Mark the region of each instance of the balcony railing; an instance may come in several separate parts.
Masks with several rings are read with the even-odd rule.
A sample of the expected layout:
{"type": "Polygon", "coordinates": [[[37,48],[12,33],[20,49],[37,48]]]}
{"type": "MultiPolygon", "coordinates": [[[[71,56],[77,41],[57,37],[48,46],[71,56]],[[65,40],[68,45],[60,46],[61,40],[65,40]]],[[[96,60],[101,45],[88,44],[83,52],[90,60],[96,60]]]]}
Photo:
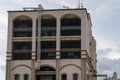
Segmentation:
{"type": "Polygon", "coordinates": [[[79,48],[61,48],[61,52],[73,51],[81,51],[81,49],[79,48]]]}
{"type": "Polygon", "coordinates": [[[22,28],[18,27],[20,28],[14,28],[14,31],[20,32],[23,31],[21,32],[26,31],[32,31],[32,28],[22,28]]]}
{"type": "Polygon", "coordinates": [[[12,51],[16,53],[23,52],[31,52],[33,50],[31,49],[15,49],[12,51]]]}
{"type": "Polygon", "coordinates": [[[72,30],[70,29],[75,30],[73,29],[77,30],[75,29],[80,29],[80,26],[61,26],[61,29],[64,30],[72,30]]]}

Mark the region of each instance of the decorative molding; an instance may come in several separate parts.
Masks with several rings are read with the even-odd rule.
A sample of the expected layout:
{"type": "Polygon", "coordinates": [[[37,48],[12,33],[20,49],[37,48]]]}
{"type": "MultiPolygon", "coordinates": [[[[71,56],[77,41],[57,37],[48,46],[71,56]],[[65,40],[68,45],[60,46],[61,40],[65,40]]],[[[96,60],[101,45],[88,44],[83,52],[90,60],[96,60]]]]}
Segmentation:
{"type": "Polygon", "coordinates": [[[74,64],[68,64],[63,66],[60,68],[60,72],[64,67],[70,66],[74,66],[81,70],[81,67],[78,66],[74,64]]]}
{"type": "Polygon", "coordinates": [[[22,64],[23,65],[18,65],[12,68],[11,70],[14,70],[15,68],[23,66],[29,68],[31,71],[32,68],[30,66],[22,64]]]}

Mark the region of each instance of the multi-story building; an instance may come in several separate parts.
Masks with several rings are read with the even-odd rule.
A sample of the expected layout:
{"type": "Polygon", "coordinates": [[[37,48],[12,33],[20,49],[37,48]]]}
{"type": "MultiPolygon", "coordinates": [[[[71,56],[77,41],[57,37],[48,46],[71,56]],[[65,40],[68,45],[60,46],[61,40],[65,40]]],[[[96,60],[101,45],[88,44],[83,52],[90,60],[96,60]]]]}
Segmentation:
{"type": "Polygon", "coordinates": [[[90,15],[87,11],[86,8],[68,9],[50,9],[48,10],[40,8],[40,9],[27,10],[13,11],[8,11],[8,36],[7,53],[7,57],[6,76],[6,80],[95,80],[97,79],[91,75],[96,75],[96,43],[94,37],[93,37],[91,28],[92,26],[90,15]]]}

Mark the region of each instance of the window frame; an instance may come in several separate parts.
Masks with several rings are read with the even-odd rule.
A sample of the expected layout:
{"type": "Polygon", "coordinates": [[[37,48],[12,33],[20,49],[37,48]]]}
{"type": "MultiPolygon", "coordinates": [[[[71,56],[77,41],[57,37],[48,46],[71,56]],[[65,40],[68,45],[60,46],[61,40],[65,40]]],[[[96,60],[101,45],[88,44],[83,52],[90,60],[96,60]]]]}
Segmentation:
{"type": "Polygon", "coordinates": [[[14,80],[20,80],[20,74],[14,74],[14,80]]]}
{"type": "Polygon", "coordinates": [[[78,73],[74,73],[73,76],[73,80],[78,80],[78,76],[79,74],[78,73]]]}
{"type": "Polygon", "coordinates": [[[29,74],[24,74],[24,80],[29,80],[29,74]]]}

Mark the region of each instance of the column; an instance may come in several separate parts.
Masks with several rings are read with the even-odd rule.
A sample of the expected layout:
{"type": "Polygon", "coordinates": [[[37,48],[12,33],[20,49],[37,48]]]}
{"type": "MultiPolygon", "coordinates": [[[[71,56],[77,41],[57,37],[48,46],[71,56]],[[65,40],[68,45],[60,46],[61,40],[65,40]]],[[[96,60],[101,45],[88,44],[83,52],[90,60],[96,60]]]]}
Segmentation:
{"type": "Polygon", "coordinates": [[[59,74],[60,76],[59,72],[60,74],[59,66],[60,62],[59,64],[60,56],[60,19],[58,17],[56,23],[57,24],[56,31],[56,80],[60,80],[59,77],[60,79],[59,74]]]}
{"type": "Polygon", "coordinates": [[[86,67],[86,52],[81,52],[81,80],[87,80],[86,67]]]}
{"type": "Polygon", "coordinates": [[[7,39],[8,37],[7,44],[7,55],[6,59],[7,57],[6,64],[6,80],[11,80],[11,76],[12,72],[11,73],[11,68],[12,62],[11,64],[12,56],[12,41],[13,27],[13,16],[10,16],[9,14],[8,25],[8,35],[7,39]]]}
{"type": "Polygon", "coordinates": [[[7,60],[6,65],[7,65],[6,68],[6,80],[11,80],[11,61],[9,60],[7,60]]]}
{"type": "Polygon", "coordinates": [[[32,68],[31,73],[31,80],[35,80],[35,66],[36,52],[36,19],[33,19],[32,26],[32,54],[31,67],[32,68]]]}

